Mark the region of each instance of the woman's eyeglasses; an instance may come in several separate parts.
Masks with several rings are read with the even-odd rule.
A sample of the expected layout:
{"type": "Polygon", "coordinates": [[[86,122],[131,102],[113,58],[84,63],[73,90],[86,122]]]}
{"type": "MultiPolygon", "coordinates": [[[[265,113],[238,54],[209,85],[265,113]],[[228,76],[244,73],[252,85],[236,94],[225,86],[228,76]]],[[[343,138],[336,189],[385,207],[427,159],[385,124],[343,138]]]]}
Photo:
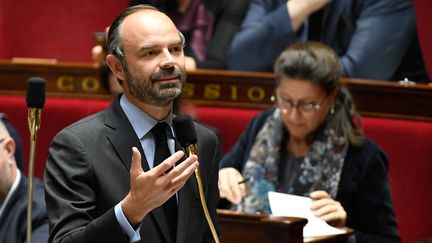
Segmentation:
{"type": "Polygon", "coordinates": [[[321,106],[328,96],[325,96],[322,101],[317,104],[316,104],[312,102],[309,103],[300,101],[301,102],[295,103],[290,100],[281,97],[277,97],[277,102],[280,108],[284,110],[284,111],[288,113],[289,112],[294,108],[300,113],[304,115],[309,115],[313,114],[321,108],[321,106]]]}

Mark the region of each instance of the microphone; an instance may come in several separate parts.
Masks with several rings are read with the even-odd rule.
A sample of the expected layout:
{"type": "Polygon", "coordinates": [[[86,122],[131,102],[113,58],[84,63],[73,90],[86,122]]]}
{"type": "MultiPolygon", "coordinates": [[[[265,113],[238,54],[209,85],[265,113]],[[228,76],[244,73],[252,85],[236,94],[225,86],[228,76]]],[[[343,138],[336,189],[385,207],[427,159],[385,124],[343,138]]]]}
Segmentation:
{"type": "Polygon", "coordinates": [[[46,81],[39,77],[30,77],[27,82],[27,87],[26,102],[28,109],[28,122],[30,133],[30,148],[28,170],[28,179],[29,183],[28,188],[27,213],[27,243],[31,243],[32,225],[32,212],[33,190],[33,179],[35,151],[37,135],[37,131],[39,130],[41,121],[41,110],[45,103],[45,85],[46,81]]]}
{"type": "MultiPolygon", "coordinates": [[[[192,155],[197,155],[197,145],[196,147],[197,140],[197,136],[194,125],[192,119],[189,115],[177,115],[173,120],[173,124],[176,137],[177,140],[183,148],[187,157],[189,157],[192,155]]],[[[215,243],[219,243],[220,242],[213,223],[210,216],[205,199],[203,187],[201,178],[201,174],[198,167],[195,170],[195,176],[197,181],[199,194],[201,203],[207,222],[209,226],[214,239],[215,243]]]]}
{"type": "Polygon", "coordinates": [[[197,145],[196,147],[197,140],[197,136],[193,122],[190,116],[188,115],[178,115],[173,119],[173,124],[177,140],[184,149],[187,157],[189,157],[192,155],[197,154],[197,145]]]}
{"type": "Polygon", "coordinates": [[[41,120],[41,110],[45,103],[45,85],[46,81],[39,77],[30,77],[27,82],[27,87],[26,102],[28,109],[28,120],[29,128],[31,135],[31,141],[36,141],[36,134],[39,128],[41,120]]]}

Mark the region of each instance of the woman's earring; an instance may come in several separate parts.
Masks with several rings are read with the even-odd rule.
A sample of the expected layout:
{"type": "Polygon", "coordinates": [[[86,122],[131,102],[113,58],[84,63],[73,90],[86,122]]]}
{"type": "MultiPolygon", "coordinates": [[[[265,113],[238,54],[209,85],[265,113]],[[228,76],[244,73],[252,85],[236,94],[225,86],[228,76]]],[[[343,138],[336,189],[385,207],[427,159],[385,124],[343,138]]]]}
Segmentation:
{"type": "Polygon", "coordinates": [[[335,106],[333,103],[330,109],[330,114],[334,114],[335,110],[335,106]]]}

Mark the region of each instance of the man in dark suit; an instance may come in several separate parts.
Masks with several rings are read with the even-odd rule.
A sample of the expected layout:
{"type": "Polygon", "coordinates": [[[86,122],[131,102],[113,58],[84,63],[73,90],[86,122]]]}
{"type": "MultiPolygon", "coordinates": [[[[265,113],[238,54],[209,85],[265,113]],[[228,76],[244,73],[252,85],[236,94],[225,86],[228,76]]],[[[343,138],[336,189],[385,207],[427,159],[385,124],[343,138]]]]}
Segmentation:
{"type": "Polygon", "coordinates": [[[183,51],[184,39],[173,23],[166,15],[151,7],[141,5],[129,8],[122,12],[111,26],[108,36],[108,48],[107,63],[122,86],[124,93],[116,98],[107,109],[84,119],[66,128],[55,137],[50,147],[44,180],[46,192],[46,200],[50,225],[50,242],[212,242],[212,236],[201,207],[195,178],[191,176],[197,167],[201,171],[205,194],[212,221],[216,223],[216,208],[219,198],[217,183],[220,154],[220,145],[215,133],[199,124],[195,124],[198,137],[199,159],[194,155],[182,161],[185,153],[178,148],[172,128],[172,101],[180,95],[185,78],[184,55],[183,51]],[[168,145],[171,156],[157,165],[158,148],[168,145]],[[160,136],[153,131],[162,124],[165,141],[162,145],[157,142],[160,136]],[[173,201],[177,212],[171,213],[165,210],[173,201]]]}
{"type": "MultiPolygon", "coordinates": [[[[15,157],[15,141],[10,135],[2,118],[0,121],[0,243],[7,243],[11,242],[18,243],[22,243],[26,241],[27,223],[27,192],[28,180],[20,171],[17,167],[15,157]]],[[[32,220],[32,242],[37,243],[46,243],[48,238],[48,222],[45,205],[43,188],[42,183],[35,178],[34,183],[32,220]]]]}

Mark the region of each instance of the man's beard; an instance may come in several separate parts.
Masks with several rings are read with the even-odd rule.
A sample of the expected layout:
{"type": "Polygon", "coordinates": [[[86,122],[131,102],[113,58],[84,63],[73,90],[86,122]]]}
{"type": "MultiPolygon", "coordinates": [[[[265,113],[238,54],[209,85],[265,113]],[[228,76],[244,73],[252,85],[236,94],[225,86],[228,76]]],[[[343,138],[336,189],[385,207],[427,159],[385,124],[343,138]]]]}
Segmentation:
{"type": "Polygon", "coordinates": [[[142,80],[135,78],[129,70],[126,70],[126,80],[130,93],[141,102],[147,104],[158,106],[166,106],[181,94],[182,86],[185,81],[186,77],[186,71],[174,67],[170,70],[161,70],[155,73],[147,80],[142,80]],[[167,76],[177,76],[179,82],[174,82],[172,81],[164,83],[163,82],[156,87],[157,80],[167,76]]]}

